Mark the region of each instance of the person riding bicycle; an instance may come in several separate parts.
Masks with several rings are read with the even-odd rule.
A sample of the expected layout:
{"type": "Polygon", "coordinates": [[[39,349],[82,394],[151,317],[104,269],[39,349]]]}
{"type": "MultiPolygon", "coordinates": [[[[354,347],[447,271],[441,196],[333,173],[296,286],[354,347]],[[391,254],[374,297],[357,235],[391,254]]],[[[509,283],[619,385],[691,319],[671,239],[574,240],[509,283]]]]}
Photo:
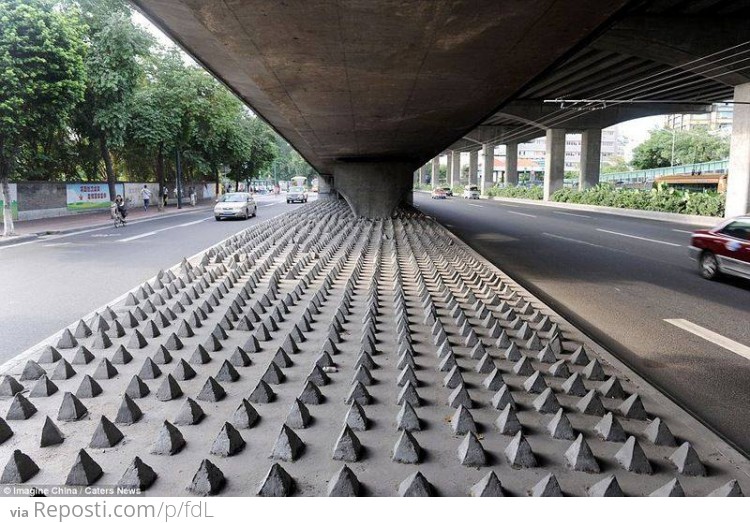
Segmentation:
{"type": "Polygon", "coordinates": [[[124,224],[127,214],[127,210],[125,202],[121,195],[118,194],[115,199],[114,204],[114,212],[119,215],[124,224]]]}

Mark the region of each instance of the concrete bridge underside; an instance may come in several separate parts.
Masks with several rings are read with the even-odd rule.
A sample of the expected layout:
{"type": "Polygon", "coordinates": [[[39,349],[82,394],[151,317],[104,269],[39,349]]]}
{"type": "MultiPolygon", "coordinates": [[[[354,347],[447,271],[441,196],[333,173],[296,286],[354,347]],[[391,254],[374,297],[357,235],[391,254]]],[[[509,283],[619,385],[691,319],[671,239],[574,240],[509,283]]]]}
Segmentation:
{"type": "Polygon", "coordinates": [[[443,149],[460,139],[539,76],[595,35],[629,2],[588,0],[570,2],[559,0],[510,1],[387,0],[373,1],[335,0],[289,0],[281,3],[256,0],[228,0],[220,2],[189,0],[132,0],[137,7],[230,88],[296,148],[321,174],[333,175],[333,183],[359,215],[374,217],[388,215],[409,190],[413,171],[443,149]]]}

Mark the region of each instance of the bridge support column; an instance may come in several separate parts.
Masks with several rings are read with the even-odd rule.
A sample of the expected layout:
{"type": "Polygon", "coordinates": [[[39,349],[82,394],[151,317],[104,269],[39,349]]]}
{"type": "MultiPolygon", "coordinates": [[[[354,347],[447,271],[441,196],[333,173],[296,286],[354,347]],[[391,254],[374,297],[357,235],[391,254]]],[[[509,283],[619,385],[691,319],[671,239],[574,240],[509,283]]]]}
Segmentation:
{"type": "Polygon", "coordinates": [[[492,177],[493,177],[494,159],[494,144],[484,144],[482,148],[483,156],[483,174],[481,188],[481,194],[486,195],[488,189],[494,185],[492,177]]]}
{"type": "Polygon", "coordinates": [[[430,174],[430,164],[428,161],[421,169],[421,176],[420,183],[423,184],[427,184],[430,174]]]}
{"type": "Polygon", "coordinates": [[[596,186],[599,182],[600,178],[601,161],[601,147],[602,129],[589,129],[582,132],[581,151],[581,165],[579,181],[579,189],[581,190],[596,186]]]}
{"type": "Polygon", "coordinates": [[[318,174],[318,199],[330,199],[335,197],[333,186],[333,176],[324,174],[318,174]]]}
{"type": "Polygon", "coordinates": [[[518,142],[512,142],[507,144],[506,145],[506,164],[504,180],[507,186],[516,186],[518,183],[518,142]]]}
{"type": "Polygon", "coordinates": [[[543,199],[549,202],[553,193],[559,189],[563,188],[564,182],[565,152],[566,131],[563,129],[549,129],[546,133],[546,148],[545,163],[544,184],[543,199]]]}
{"type": "Polygon", "coordinates": [[[431,185],[433,189],[437,188],[439,185],[440,163],[440,156],[436,156],[431,163],[431,185]]]}
{"type": "Polygon", "coordinates": [[[350,206],[355,216],[374,219],[390,217],[395,208],[411,194],[413,181],[412,176],[414,165],[398,162],[353,162],[338,164],[334,169],[334,174],[336,187],[350,206]]]}
{"type": "Polygon", "coordinates": [[[472,150],[469,154],[469,162],[468,185],[478,185],[478,150],[472,150]]]}
{"type": "Polygon", "coordinates": [[[460,184],[461,176],[461,153],[457,151],[452,151],[450,157],[451,164],[450,175],[450,186],[452,187],[460,184]]]}
{"type": "Polygon", "coordinates": [[[730,150],[729,173],[727,181],[726,204],[725,216],[731,217],[750,213],[750,104],[750,82],[735,87],[734,96],[734,102],[745,102],[734,105],[734,112],[730,150]]]}

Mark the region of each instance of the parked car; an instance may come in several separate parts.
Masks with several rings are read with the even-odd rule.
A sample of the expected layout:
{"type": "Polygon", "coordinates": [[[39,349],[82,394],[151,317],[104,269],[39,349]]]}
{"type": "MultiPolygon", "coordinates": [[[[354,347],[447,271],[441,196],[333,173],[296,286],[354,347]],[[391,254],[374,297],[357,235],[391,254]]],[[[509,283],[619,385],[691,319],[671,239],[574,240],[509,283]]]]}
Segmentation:
{"type": "Polygon", "coordinates": [[[446,196],[450,196],[451,197],[453,196],[453,192],[451,187],[444,187],[442,188],[445,193],[446,196]]]}
{"type": "Polygon", "coordinates": [[[295,202],[307,203],[308,199],[308,195],[304,187],[298,186],[293,186],[288,189],[286,200],[288,204],[295,202]]]}
{"type": "Polygon", "coordinates": [[[724,221],[716,227],[708,230],[698,230],[692,233],[690,249],[690,257],[698,261],[699,271],[704,278],[712,280],[724,274],[750,279],[750,216],[742,216],[724,221]]]}
{"type": "Polygon", "coordinates": [[[444,189],[440,188],[434,188],[432,192],[432,199],[446,199],[446,194],[444,189]]]}
{"type": "Polygon", "coordinates": [[[466,199],[479,199],[480,197],[480,191],[478,187],[479,186],[472,185],[467,187],[464,190],[463,197],[466,199]]]}
{"type": "Polygon", "coordinates": [[[257,205],[251,194],[246,192],[236,192],[222,195],[218,200],[214,208],[214,218],[218,221],[224,218],[241,218],[246,219],[256,216],[257,210],[257,205]]]}

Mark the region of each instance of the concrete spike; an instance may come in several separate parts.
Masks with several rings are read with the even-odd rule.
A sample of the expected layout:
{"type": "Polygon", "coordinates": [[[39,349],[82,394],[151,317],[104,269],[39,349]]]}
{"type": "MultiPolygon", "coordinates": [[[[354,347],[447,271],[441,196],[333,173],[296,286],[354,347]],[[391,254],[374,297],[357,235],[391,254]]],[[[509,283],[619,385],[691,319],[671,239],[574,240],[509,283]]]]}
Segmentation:
{"type": "Polygon", "coordinates": [[[547,385],[540,371],[537,370],[529,377],[525,380],[523,385],[525,390],[530,393],[540,393],[546,389],[547,385]]]}
{"type": "Polygon", "coordinates": [[[145,491],[156,481],[157,475],[155,471],[150,466],[146,464],[137,456],[136,456],[125,471],[117,485],[122,488],[129,489],[137,489],[141,491],[145,491]]]}
{"type": "Polygon", "coordinates": [[[329,483],[327,494],[330,497],[355,497],[359,496],[360,488],[360,484],[355,474],[345,464],[336,474],[329,483]]]}
{"type": "Polygon", "coordinates": [[[151,453],[159,455],[173,455],[178,453],[185,447],[186,442],[182,434],[176,426],[165,420],[151,449],[151,453]]]}
{"type": "Polygon", "coordinates": [[[492,405],[495,409],[500,410],[504,409],[508,404],[515,406],[515,402],[513,398],[507,385],[503,384],[501,388],[496,392],[492,399],[492,405]]]}
{"type": "Polygon", "coordinates": [[[235,411],[232,418],[232,424],[238,428],[245,429],[253,427],[258,421],[260,417],[254,407],[246,399],[242,399],[241,403],[235,411]]]}
{"type": "Polygon", "coordinates": [[[683,489],[676,477],[670,481],[661,487],[653,491],[648,497],[686,497],[683,489]]]}
{"type": "Polygon", "coordinates": [[[69,329],[65,329],[62,333],[61,336],[57,342],[56,348],[61,350],[64,349],[70,349],[79,345],[76,339],[69,329]]]}
{"type": "Polygon", "coordinates": [[[599,465],[594,455],[589,446],[580,433],[573,443],[565,452],[565,456],[569,466],[573,470],[591,473],[599,473],[600,469],[599,465]]]}
{"type": "Polygon", "coordinates": [[[295,399],[291,409],[286,419],[286,425],[294,429],[302,429],[306,428],[311,424],[313,419],[306,405],[297,399],[295,399]]]}
{"type": "Polygon", "coordinates": [[[594,484],[587,489],[588,495],[591,497],[622,497],[624,495],[616,478],[614,475],[609,475],[602,480],[594,484]]]}
{"type": "Polygon", "coordinates": [[[634,436],[630,436],[615,455],[616,459],[625,470],[639,474],[652,474],[653,470],[643,450],[634,436]]]}
{"type": "Polygon", "coordinates": [[[405,351],[400,357],[397,364],[397,369],[402,370],[406,368],[406,367],[410,367],[416,370],[418,367],[415,362],[413,354],[411,352],[405,351]]]}
{"type": "Polygon", "coordinates": [[[257,353],[262,351],[258,339],[252,334],[247,340],[241,349],[248,353],[257,353]]]}
{"type": "Polygon", "coordinates": [[[407,383],[410,383],[416,387],[419,387],[419,382],[413,369],[407,366],[400,373],[397,378],[397,385],[403,386],[407,383]]]}
{"type": "Polygon", "coordinates": [[[418,471],[412,474],[400,483],[398,491],[400,497],[428,497],[433,496],[433,487],[427,479],[418,471]]]}
{"type": "Polygon", "coordinates": [[[689,476],[706,476],[706,470],[692,444],[686,441],[681,445],[670,455],[668,459],[676,468],[679,473],[689,476]]]}
{"type": "Polygon", "coordinates": [[[449,352],[446,354],[440,362],[438,368],[440,371],[445,372],[449,371],[458,366],[455,356],[451,349],[448,349],[449,352]]]}
{"type": "Polygon", "coordinates": [[[197,396],[198,401],[199,400],[210,402],[216,402],[220,401],[226,397],[226,392],[216,379],[209,376],[206,380],[201,390],[197,396]]]}
{"type": "Polygon", "coordinates": [[[75,461],[67,476],[65,484],[69,486],[89,486],[95,483],[103,474],[101,467],[82,449],[78,453],[75,461]]]}
{"type": "Polygon", "coordinates": [[[62,357],[58,350],[51,346],[47,346],[41,353],[37,361],[38,363],[43,364],[47,364],[54,363],[60,360],[62,357]]]}
{"type": "Polygon", "coordinates": [[[484,449],[479,440],[474,432],[468,432],[464,438],[458,448],[458,455],[459,461],[462,465],[472,467],[481,467],[487,464],[487,458],[484,449]]]}
{"type": "Polygon", "coordinates": [[[358,381],[365,385],[372,385],[375,381],[370,372],[364,365],[359,365],[352,380],[352,383],[358,381]]]}
{"type": "Polygon", "coordinates": [[[215,377],[216,381],[223,382],[232,382],[237,381],[240,377],[239,373],[229,361],[225,360],[217,373],[215,377]]]}
{"type": "Polygon", "coordinates": [[[505,406],[496,420],[495,425],[501,434],[511,436],[515,435],[522,430],[522,426],[516,414],[514,406],[510,403],[505,406]]]}
{"type": "Polygon", "coordinates": [[[531,376],[535,371],[530,361],[524,354],[513,367],[513,373],[520,376],[531,376]]]}
{"type": "Polygon", "coordinates": [[[503,330],[497,338],[494,344],[496,348],[503,350],[509,348],[513,342],[510,339],[505,330],[503,330]]]}
{"type": "Polygon", "coordinates": [[[403,403],[402,407],[397,416],[396,422],[399,429],[411,431],[421,431],[421,422],[413,406],[408,401],[403,403]]]}
{"type": "Polygon", "coordinates": [[[150,389],[143,381],[138,375],[133,376],[126,389],[125,393],[132,398],[139,398],[146,397],[150,393],[150,389]]]}
{"type": "Polygon", "coordinates": [[[94,369],[93,377],[97,379],[104,380],[110,379],[118,374],[117,370],[107,358],[103,358],[100,362],[95,370],[94,369]]]}
{"type": "Polygon", "coordinates": [[[579,373],[575,372],[562,384],[562,388],[565,393],[572,396],[582,397],[586,396],[588,392],[582,379],[579,373]]]}
{"type": "Polygon", "coordinates": [[[583,375],[588,379],[594,381],[604,381],[607,377],[602,366],[597,359],[593,359],[583,370],[583,375]]]}
{"type": "Polygon", "coordinates": [[[244,448],[246,443],[237,429],[230,422],[225,422],[212,444],[210,451],[211,454],[226,457],[233,456],[239,453],[244,448]]]}
{"type": "MultiPolygon", "coordinates": [[[[125,365],[133,360],[133,356],[126,350],[124,346],[120,345],[113,355],[111,362],[112,364],[121,365],[125,365]]],[[[163,361],[163,363],[167,363],[171,361],[171,357],[166,350],[162,348],[156,351],[158,356],[160,350],[166,353],[169,361],[163,361]]]]}
{"type": "Polygon", "coordinates": [[[470,489],[470,496],[475,497],[503,497],[504,495],[501,483],[494,471],[491,471],[470,489]]]}
{"type": "Polygon", "coordinates": [[[133,350],[141,349],[147,346],[148,343],[145,338],[143,334],[136,328],[131,336],[127,344],[127,348],[133,350]]]}
{"type": "Polygon", "coordinates": [[[206,416],[199,404],[189,397],[182,406],[175,417],[174,424],[181,426],[198,424],[206,416]]]}
{"type": "Polygon", "coordinates": [[[200,365],[206,364],[211,361],[211,357],[208,352],[203,346],[200,343],[191,356],[188,362],[200,365]]]}
{"type": "Polygon", "coordinates": [[[324,402],[325,397],[320,390],[313,382],[307,381],[302,391],[299,396],[300,401],[306,404],[312,404],[316,405],[324,402]]]}
{"type": "Polygon", "coordinates": [[[543,347],[540,339],[536,332],[534,332],[525,344],[525,348],[532,351],[540,351],[543,347]]]}
{"type": "Polygon", "coordinates": [[[625,417],[627,418],[641,420],[647,420],[648,415],[638,394],[632,394],[617,407],[617,411],[625,417]]]}
{"type": "Polygon", "coordinates": [[[330,383],[330,379],[326,373],[318,364],[314,364],[313,368],[310,373],[307,377],[306,380],[311,382],[318,386],[324,386],[330,383]]]}
{"type": "Polygon", "coordinates": [[[6,420],[26,420],[33,416],[38,411],[34,404],[19,392],[13,398],[6,415],[6,420]]]}
{"type": "Polygon", "coordinates": [[[502,377],[502,372],[496,367],[482,382],[483,387],[490,391],[495,391],[500,390],[505,383],[502,377]]]}
{"type": "Polygon", "coordinates": [[[47,416],[42,427],[40,438],[40,448],[61,444],[65,439],[64,435],[54,423],[49,416],[47,416]]]}
{"type": "Polygon", "coordinates": [[[658,416],[647,426],[643,433],[644,436],[652,443],[657,445],[673,447],[677,445],[674,436],[666,424],[658,416]]]}
{"type": "Polygon", "coordinates": [[[183,319],[180,324],[175,334],[177,337],[184,338],[189,338],[194,336],[195,334],[192,327],[187,321],[183,319]]]}
{"type": "MultiPolygon", "coordinates": [[[[451,419],[451,426],[454,434],[463,435],[472,432],[477,432],[477,427],[470,410],[460,405],[456,410],[451,419]]],[[[407,428],[403,427],[399,426],[399,428],[407,428]]],[[[403,407],[406,408],[407,404],[403,407]]],[[[413,428],[408,430],[414,430],[413,428]]]]}
{"type": "Polygon", "coordinates": [[[282,427],[271,454],[271,459],[279,459],[283,461],[294,461],[300,457],[304,450],[305,445],[302,441],[291,428],[284,424],[282,427]]]}
{"type": "Polygon", "coordinates": [[[267,497],[284,497],[291,496],[295,490],[295,485],[294,481],[288,473],[278,464],[274,463],[271,467],[258,492],[258,496],[267,497]]]}
{"type": "Polygon", "coordinates": [[[286,352],[283,348],[279,348],[273,357],[272,362],[282,368],[287,368],[293,366],[293,362],[286,352]]]}
{"type": "Polygon", "coordinates": [[[208,460],[204,459],[200,465],[187,489],[192,493],[204,496],[217,494],[223,489],[226,482],[226,478],[220,469],[208,460]]]}
{"type": "Polygon", "coordinates": [[[13,431],[6,421],[0,416],[0,445],[12,437],[14,433],[13,431]]]}
{"type": "Polygon", "coordinates": [[[0,483],[5,484],[17,484],[24,483],[32,478],[39,472],[39,468],[33,460],[19,449],[15,449],[5,467],[0,478],[0,483]]]}
{"type": "MultiPolygon", "coordinates": [[[[77,365],[85,365],[89,363],[95,359],[95,356],[85,347],[81,346],[76,352],[72,360],[72,364],[77,365]]],[[[62,364],[62,360],[58,365],[58,367],[62,364]]],[[[66,379],[65,377],[60,379],[66,379]]],[[[54,370],[57,371],[57,368],[54,370]]]]}
{"type": "Polygon", "coordinates": [[[563,497],[563,493],[555,474],[548,474],[532,487],[528,494],[534,497],[563,497]]]}
{"type": "Polygon", "coordinates": [[[162,372],[156,363],[148,356],[144,361],[144,362],[140,370],[137,375],[142,379],[146,380],[149,379],[154,379],[161,376],[162,372]]]}
{"type": "Polygon", "coordinates": [[[251,360],[249,356],[246,351],[239,347],[237,347],[233,352],[230,357],[228,361],[236,367],[246,367],[251,365],[251,360]]]}
{"type": "Polygon", "coordinates": [[[124,438],[123,433],[107,418],[105,416],[101,416],[100,420],[92,436],[89,446],[92,448],[112,448],[124,438]]]}
{"type": "Polygon", "coordinates": [[[571,364],[584,366],[589,364],[590,362],[589,358],[585,350],[583,345],[582,345],[571,355],[569,360],[571,364]]]}
{"type": "Polygon", "coordinates": [[[744,495],[737,480],[733,479],[728,482],[715,490],[708,494],[709,497],[743,497],[744,495]]]}
{"type": "Polygon", "coordinates": [[[29,397],[48,397],[54,394],[59,390],[57,386],[44,374],[41,378],[39,378],[30,391],[29,397]]]}
{"type": "Polygon", "coordinates": [[[473,402],[466,387],[463,383],[456,387],[453,391],[449,396],[447,404],[456,409],[460,404],[467,408],[472,408],[473,402]]]}
{"type": "Polygon", "coordinates": [[[392,460],[399,463],[412,464],[416,464],[421,462],[421,458],[422,450],[419,444],[409,430],[402,430],[393,450],[392,460]]]}
{"type": "Polygon", "coordinates": [[[351,406],[348,411],[345,420],[345,424],[354,430],[365,431],[369,429],[369,421],[364,410],[357,400],[351,401],[351,406]]]}
{"type": "Polygon", "coordinates": [[[4,375],[0,383],[0,397],[13,397],[18,393],[24,390],[24,386],[19,383],[16,379],[9,375],[4,375]]]}
{"type": "Polygon", "coordinates": [[[562,408],[559,408],[553,418],[547,426],[548,432],[554,439],[569,440],[576,440],[576,434],[568,418],[565,414],[562,408]]]}
{"type": "MultiPolygon", "coordinates": [[[[332,339],[328,338],[324,343],[321,350],[328,353],[332,355],[337,355],[339,352],[335,342],[332,339]]],[[[369,355],[366,356],[369,357],[369,355]]]]}
{"type": "Polygon", "coordinates": [[[358,462],[362,454],[362,446],[359,440],[351,428],[345,424],[343,430],[334,446],[332,458],[335,460],[340,460],[350,462],[358,462]]]}
{"type": "Polygon", "coordinates": [[[571,374],[569,369],[565,360],[559,360],[550,366],[548,372],[550,376],[562,378],[567,379],[571,374]]]}
{"type": "Polygon", "coordinates": [[[476,365],[475,370],[477,373],[484,374],[488,374],[497,368],[496,367],[491,356],[487,352],[476,365]]]}
{"type": "Polygon", "coordinates": [[[46,375],[46,372],[44,368],[36,362],[32,360],[27,360],[25,364],[21,374],[19,378],[22,381],[36,381],[41,377],[46,375]]]}
{"type": "Polygon", "coordinates": [[[179,385],[175,379],[171,374],[167,374],[161,383],[155,394],[156,397],[161,401],[169,401],[181,397],[183,393],[179,385]]]}
{"type": "Polygon", "coordinates": [[[608,398],[623,399],[627,396],[620,382],[616,377],[612,376],[599,387],[599,391],[600,391],[603,397],[608,398]]]}
{"type": "Polygon", "coordinates": [[[258,384],[248,398],[250,402],[259,404],[270,403],[274,401],[276,396],[274,392],[271,388],[265,381],[261,379],[258,384]]]}
{"type": "Polygon", "coordinates": [[[532,468],[537,466],[537,460],[530,446],[523,435],[523,434],[520,430],[505,449],[504,453],[510,465],[514,468],[532,468]]]}
{"type": "Polygon", "coordinates": [[[599,397],[599,393],[595,390],[591,390],[579,401],[577,402],[576,407],[578,411],[584,414],[599,416],[603,416],[606,412],[602,403],[599,397]]]}
{"type": "Polygon", "coordinates": [[[540,393],[534,400],[532,404],[537,412],[542,413],[552,413],[557,412],[560,407],[558,399],[550,387],[548,387],[540,393]]]}

